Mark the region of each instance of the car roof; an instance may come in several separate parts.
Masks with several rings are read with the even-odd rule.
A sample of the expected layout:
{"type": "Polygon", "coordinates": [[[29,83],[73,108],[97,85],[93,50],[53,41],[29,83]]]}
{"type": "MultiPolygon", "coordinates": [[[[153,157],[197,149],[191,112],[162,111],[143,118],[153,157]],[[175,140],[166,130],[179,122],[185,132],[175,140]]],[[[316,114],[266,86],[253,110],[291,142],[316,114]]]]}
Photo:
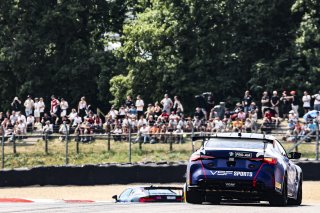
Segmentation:
{"type": "Polygon", "coordinates": [[[277,138],[272,135],[270,135],[255,133],[242,133],[233,132],[229,133],[217,133],[210,136],[209,139],[212,138],[228,138],[245,139],[251,139],[264,140],[268,140],[272,141],[276,139],[277,138]]]}

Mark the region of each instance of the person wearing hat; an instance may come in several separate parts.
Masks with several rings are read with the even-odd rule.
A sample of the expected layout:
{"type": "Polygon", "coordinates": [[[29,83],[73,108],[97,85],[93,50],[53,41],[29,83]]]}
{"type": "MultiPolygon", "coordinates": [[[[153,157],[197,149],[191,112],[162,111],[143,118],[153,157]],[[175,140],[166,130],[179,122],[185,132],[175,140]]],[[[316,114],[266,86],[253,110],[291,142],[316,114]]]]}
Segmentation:
{"type": "Polygon", "coordinates": [[[320,111],[320,89],[317,94],[312,95],[312,98],[316,99],[314,101],[314,110],[320,111]]]}
{"type": "Polygon", "coordinates": [[[34,106],[34,101],[32,100],[30,95],[28,95],[27,98],[24,103],[25,109],[25,115],[28,116],[31,114],[32,114],[34,106]]]}

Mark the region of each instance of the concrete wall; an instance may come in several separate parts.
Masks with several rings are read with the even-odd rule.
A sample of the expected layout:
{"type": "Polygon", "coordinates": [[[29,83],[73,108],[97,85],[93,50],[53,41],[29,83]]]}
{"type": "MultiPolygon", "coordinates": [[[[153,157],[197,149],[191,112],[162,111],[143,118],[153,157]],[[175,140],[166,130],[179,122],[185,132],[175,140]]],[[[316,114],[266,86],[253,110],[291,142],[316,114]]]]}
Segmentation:
{"type": "MultiPolygon", "coordinates": [[[[185,181],[186,163],[162,164],[120,164],[96,165],[74,166],[46,167],[38,167],[30,169],[24,169],[4,170],[0,172],[0,186],[17,186],[40,185],[91,185],[114,184],[145,183],[176,183],[185,181]]],[[[304,180],[320,180],[320,162],[308,161],[301,161],[297,164],[301,166],[304,173],[304,180]]]]}

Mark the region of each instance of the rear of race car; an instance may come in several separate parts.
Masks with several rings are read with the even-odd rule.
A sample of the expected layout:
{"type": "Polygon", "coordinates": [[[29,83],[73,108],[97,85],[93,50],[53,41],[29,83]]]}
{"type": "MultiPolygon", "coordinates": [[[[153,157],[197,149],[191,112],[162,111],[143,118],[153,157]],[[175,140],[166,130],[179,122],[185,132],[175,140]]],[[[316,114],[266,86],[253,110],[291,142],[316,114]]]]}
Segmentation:
{"type": "Polygon", "coordinates": [[[275,174],[277,169],[277,159],[270,157],[264,157],[263,150],[259,149],[255,150],[253,149],[249,151],[240,149],[223,150],[204,150],[196,152],[191,157],[187,169],[187,197],[189,194],[189,201],[192,203],[200,203],[203,201],[208,201],[217,202],[221,199],[256,200],[268,200],[268,196],[272,195],[276,187],[275,174]]]}

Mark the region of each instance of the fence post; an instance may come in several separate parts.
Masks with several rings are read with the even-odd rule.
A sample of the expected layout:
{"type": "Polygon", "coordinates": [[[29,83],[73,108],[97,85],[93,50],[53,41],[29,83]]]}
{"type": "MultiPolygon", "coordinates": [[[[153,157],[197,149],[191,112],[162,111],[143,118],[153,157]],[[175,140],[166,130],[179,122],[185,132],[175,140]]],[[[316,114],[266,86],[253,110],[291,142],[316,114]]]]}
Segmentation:
{"type": "Polygon", "coordinates": [[[68,153],[68,139],[69,141],[68,135],[69,133],[66,123],[64,123],[66,134],[66,143],[65,147],[66,145],[65,149],[65,153],[66,151],[65,156],[66,154],[65,159],[65,163],[67,166],[69,162],[68,153]]]}
{"type": "Polygon", "coordinates": [[[80,144],[78,139],[77,141],[76,139],[76,153],[79,154],[80,153],[79,144],[80,144]]]}
{"type": "Polygon", "coordinates": [[[108,142],[107,147],[109,152],[111,149],[110,141],[111,139],[111,133],[109,130],[108,135],[108,142]]]}
{"type": "Polygon", "coordinates": [[[3,127],[1,124],[2,139],[1,148],[2,146],[2,169],[4,169],[5,164],[4,160],[5,162],[4,149],[4,143],[5,139],[4,134],[5,132],[3,127]]]}
{"type": "Polygon", "coordinates": [[[173,145],[172,147],[173,141],[173,134],[171,131],[170,136],[170,143],[169,141],[170,145],[170,151],[174,150],[173,149],[173,145]]]}
{"type": "Polygon", "coordinates": [[[45,132],[45,137],[44,135],[45,139],[45,154],[48,155],[48,134],[49,133],[45,132]]]}
{"type": "Polygon", "coordinates": [[[129,125],[129,130],[128,135],[129,133],[128,137],[129,143],[129,157],[128,155],[129,159],[129,163],[131,164],[131,153],[132,155],[131,150],[131,144],[132,146],[131,141],[131,126],[129,123],[128,127],[129,125]]]}
{"type": "Polygon", "coordinates": [[[317,120],[316,121],[316,159],[318,162],[319,158],[319,124],[317,120]]]}
{"type": "Polygon", "coordinates": [[[14,132],[12,136],[13,148],[13,153],[16,154],[16,146],[15,139],[16,141],[15,136],[14,132]]]}
{"type": "Polygon", "coordinates": [[[192,139],[194,136],[194,128],[192,124],[192,129],[191,138],[192,149],[192,153],[194,153],[195,152],[194,147],[195,144],[193,143],[195,143],[192,139]]]}

